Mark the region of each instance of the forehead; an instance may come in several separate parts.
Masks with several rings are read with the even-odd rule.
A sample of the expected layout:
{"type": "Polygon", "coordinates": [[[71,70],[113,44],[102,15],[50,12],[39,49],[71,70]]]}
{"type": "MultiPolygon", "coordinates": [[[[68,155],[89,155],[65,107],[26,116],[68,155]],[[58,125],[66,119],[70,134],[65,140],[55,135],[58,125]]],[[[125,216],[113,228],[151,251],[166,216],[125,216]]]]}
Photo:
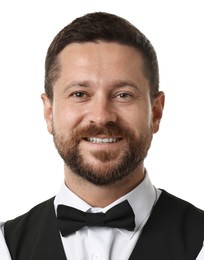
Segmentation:
{"type": "Polygon", "coordinates": [[[96,42],[74,43],[67,45],[59,55],[58,58],[58,62],[60,69],[60,74],[59,78],[56,83],[60,81],[63,84],[67,84],[71,81],[93,81],[93,83],[107,83],[113,81],[130,81],[134,82],[138,84],[143,81],[147,81],[144,75],[143,70],[143,61],[141,53],[133,47],[113,42],[107,42],[100,41],[96,42]]]}
{"type": "Polygon", "coordinates": [[[91,63],[95,63],[100,60],[102,62],[110,63],[128,60],[128,64],[133,62],[137,63],[142,64],[142,56],[139,50],[133,47],[126,45],[121,44],[114,42],[110,42],[98,41],[96,42],[76,43],[72,43],[68,45],[63,49],[59,55],[58,59],[61,65],[63,65],[69,62],[87,64],[88,61],[92,59],[91,63]]]}

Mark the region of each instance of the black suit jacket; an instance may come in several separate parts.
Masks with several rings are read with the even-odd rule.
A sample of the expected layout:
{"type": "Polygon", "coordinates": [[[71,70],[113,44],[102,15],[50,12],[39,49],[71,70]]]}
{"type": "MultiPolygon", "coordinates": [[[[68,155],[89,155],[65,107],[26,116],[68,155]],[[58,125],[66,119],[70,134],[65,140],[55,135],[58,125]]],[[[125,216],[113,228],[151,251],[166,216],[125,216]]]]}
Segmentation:
{"type": "MultiPolygon", "coordinates": [[[[149,218],[137,243],[129,259],[130,260],[195,260],[202,247],[204,238],[204,212],[198,209],[189,203],[175,197],[164,191],[163,191],[149,218]]],[[[5,223],[5,238],[13,260],[66,260],[66,258],[60,236],[55,214],[53,201],[54,197],[35,207],[25,214],[15,219],[5,223]]]]}

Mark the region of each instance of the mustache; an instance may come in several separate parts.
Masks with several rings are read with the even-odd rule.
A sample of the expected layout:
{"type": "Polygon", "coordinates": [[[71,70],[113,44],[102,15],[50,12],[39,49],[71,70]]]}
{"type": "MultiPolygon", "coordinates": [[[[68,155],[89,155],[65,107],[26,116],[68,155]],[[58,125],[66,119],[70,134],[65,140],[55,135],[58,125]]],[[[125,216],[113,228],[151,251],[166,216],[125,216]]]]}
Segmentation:
{"type": "Polygon", "coordinates": [[[110,138],[115,137],[121,137],[128,138],[129,135],[130,137],[130,131],[132,134],[132,131],[128,128],[124,126],[121,123],[109,122],[107,124],[103,126],[99,126],[94,124],[91,124],[85,127],[76,129],[73,132],[73,137],[74,139],[79,141],[82,139],[91,137],[95,137],[100,135],[104,135],[110,137],[110,138]]]}

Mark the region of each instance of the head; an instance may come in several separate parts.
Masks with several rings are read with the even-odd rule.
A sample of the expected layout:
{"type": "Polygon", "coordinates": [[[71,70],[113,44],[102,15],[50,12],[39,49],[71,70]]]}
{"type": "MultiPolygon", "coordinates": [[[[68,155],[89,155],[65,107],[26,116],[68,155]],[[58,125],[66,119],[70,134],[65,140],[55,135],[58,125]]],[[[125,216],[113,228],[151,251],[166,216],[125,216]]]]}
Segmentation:
{"type": "Polygon", "coordinates": [[[103,41],[108,42],[114,42],[130,46],[136,49],[141,53],[143,61],[143,72],[150,84],[150,90],[151,98],[158,94],[159,86],[159,76],[157,56],[153,46],[143,33],[139,31],[136,27],[126,20],[115,15],[101,12],[97,12],[95,13],[91,13],[76,19],[61,30],[55,37],[48,50],[45,63],[45,91],[49,98],[53,99],[53,85],[59,76],[60,72],[60,65],[58,61],[59,53],[68,45],[72,43],[79,43],[103,41]]]}
{"type": "Polygon", "coordinates": [[[45,67],[45,92],[42,96],[44,103],[44,110],[49,132],[53,135],[56,148],[63,159],[67,168],[71,172],[96,185],[105,185],[112,184],[136,172],[143,167],[143,163],[151,143],[153,133],[158,131],[164,103],[163,93],[159,92],[159,78],[157,58],[154,49],[148,39],[136,28],[127,21],[114,15],[105,13],[92,13],[76,19],[62,30],[55,37],[48,50],[45,67]]]}

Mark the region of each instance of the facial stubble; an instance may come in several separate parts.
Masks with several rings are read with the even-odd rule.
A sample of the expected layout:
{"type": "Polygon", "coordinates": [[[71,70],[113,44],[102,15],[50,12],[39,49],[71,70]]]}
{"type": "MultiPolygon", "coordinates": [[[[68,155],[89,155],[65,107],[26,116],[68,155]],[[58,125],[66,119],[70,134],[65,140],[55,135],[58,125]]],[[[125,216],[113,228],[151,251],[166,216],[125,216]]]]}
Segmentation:
{"type": "Polygon", "coordinates": [[[99,186],[112,184],[135,172],[135,171],[142,163],[147,155],[152,139],[152,133],[151,129],[147,128],[138,136],[129,128],[117,123],[111,122],[103,126],[90,125],[86,127],[74,130],[71,136],[68,138],[57,133],[53,124],[53,137],[55,145],[66,166],[74,173],[92,183],[99,186]],[[88,151],[82,150],[80,147],[80,142],[86,140],[90,137],[96,137],[101,135],[105,135],[109,138],[117,136],[121,136],[125,143],[122,149],[114,150],[102,150],[90,152],[94,162],[87,162],[86,157],[88,151]]]}

